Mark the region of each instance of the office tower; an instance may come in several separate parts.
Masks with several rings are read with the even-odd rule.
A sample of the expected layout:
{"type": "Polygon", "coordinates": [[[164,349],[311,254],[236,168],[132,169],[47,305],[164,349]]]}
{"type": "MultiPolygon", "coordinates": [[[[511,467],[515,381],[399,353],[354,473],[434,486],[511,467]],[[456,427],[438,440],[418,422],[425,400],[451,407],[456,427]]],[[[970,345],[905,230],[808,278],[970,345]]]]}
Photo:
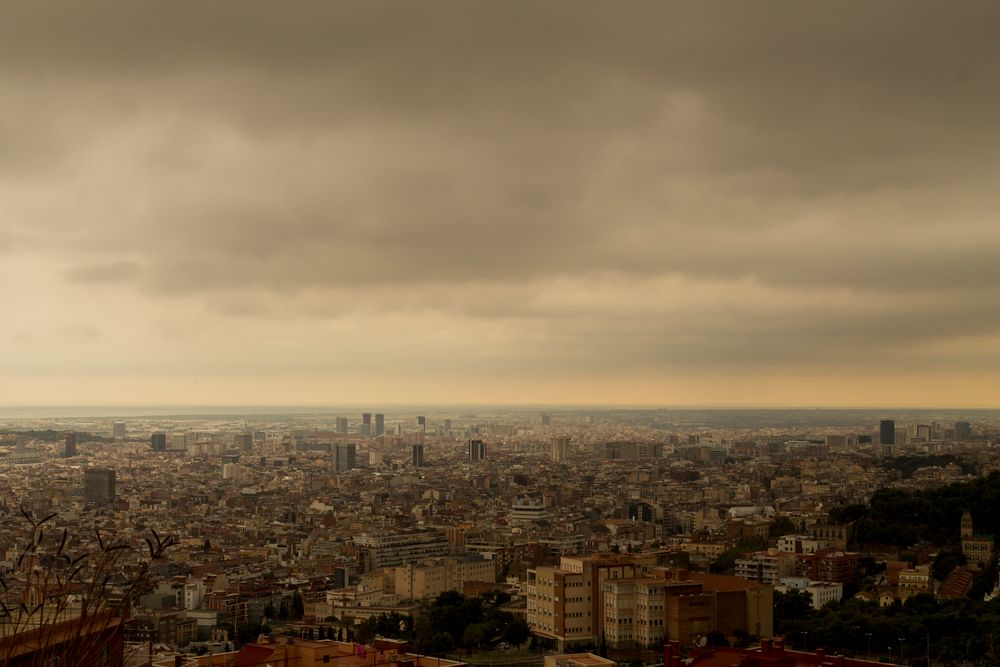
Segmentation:
{"type": "Polygon", "coordinates": [[[372,417],[371,413],[362,413],[362,424],[359,429],[358,434],[364,437],[369,437],[372,433],[372,417]]]}
{"type": "Polygon", "coordinates": [[[955,438],[959,440],[970,440],[972,435],[970,422],[964,421],[959,421],[954,423],[955,438]]]}
{"type": "Polygon", "coordinates": [[[348,433],[348,419],[345,417],[336,417],[336,432],[342,434],[348,433]]]}
{"type": "Polygon", "coordinates": [[[881,420],[879,427],[879,455],[885,457],[890,457],[894,455],[895,443],[895,425],[894,420],[881,420]]]}
{"type": "Polygon", "coordinates": [[[101,468],[90,468],[84,470],[84,495],[87,502],[101,505],[109,503],[114,500],[116,487],[115,472],[113,469],[101,468]]]}
{"type": "Polygon", "coordinates": [[[564,461],[568,459],[570,438],[566,437],[557,437],[552,442],[550,456],[551,460],[555,462],[564,461]]]}
{"type": "Polygon", "coordinates": [[[333,450],[335,472],[339,473],[356,468],[356,445],[353,443],[336,443],[333,450]]]}
{"type": "Polygon", "coordinates": [[[152,434],[150,439],[152,450],[158,452],[162,452],[166,451],[166,434],[162,432],[157,432],[152,434]]]}
{"type": "Polygon", "coordinates": [[[451,431],[452,427],[452,420],[450,419],[445,419],[444,422],[444,427],[445,433],[449,433],[451,431]]]}
{"type": "Polygon", "coordinates": [[[895,444],[895,421],[886,419],[880,421],[879,432],[879,443],[884,444],[891,445],[895,444]]]}
{"type": "Polygon", "coordinates": [[[126,425],[124,421],[114,421],[113,424],[113,438],[117,440],[126,438],[126,425]]]}
{"type": "Polygon", "coordinates": [[[73,432],[66,433],[63,451],[63,457],[67,458],[72,457],[77,455],[77,434],[73,432]]]}
{"type": "Polygon", "coordinates": [[[419,432],[424,433],[426,430],[426,417],[421,415],[422,416],[417,416],[417,424],[419,432]]]}
{"type": "Polygon", "coordinates": [[[412,460],[414,467],[422,467],[424,464],[424,446],[421,444],[414,444],[412,447],[412,460]]]}
{"type": "Polygon", "coordinates": [[[240,468],[239,463],[233,462],[224,462],[223,465],[222,475],[224,480],[231,480],[235,481],[239,479],[239,474],[240,468]]]}
{"type": "Polygon", "coordinates": [[[482,440],[474,439],[468,441],[468,453],[470,461],[481,461],[486,459],[486,449],[485,444],[482,440]]]}
{"type": "Polygon", "coordinates": [[[541,416],[541,423],[543,426],[547,426],[551,424],[551,415],[547,413],[542,413],[541,416]]]}
{"type": "Polygon", "coordinates": [[[373,416],[375,417],[374,428],[374,436],[381,436],[384,432],[384,414],[377,413],[373,416]]]}
{"type": "Polygon", "coordinates": [[[240,452],[247,453],[252,452],[253,438],[252,433],[238,433],[235,437],[235,443],[236,447],[240,452]]]}

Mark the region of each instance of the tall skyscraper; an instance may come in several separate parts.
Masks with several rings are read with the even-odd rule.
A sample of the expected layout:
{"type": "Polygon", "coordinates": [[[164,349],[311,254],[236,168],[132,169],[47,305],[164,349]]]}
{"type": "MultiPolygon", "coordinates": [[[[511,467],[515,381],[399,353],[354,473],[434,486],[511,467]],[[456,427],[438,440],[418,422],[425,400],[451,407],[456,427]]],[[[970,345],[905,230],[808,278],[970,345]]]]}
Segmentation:
{"type": "Polygon", "coordinates": [[[890,457],[894,455],[895,435],[895,421],[886,419],[880,421],[879,430],[879,453],[881,456],[890,457]]]}
{"type": "Polygon", "coordinates": [[[162,432],[156,432],[151,435],[150,441],[152,450],[158,452],[165,452],[167,448],[167,441],[166,434],[162,432]]]}
{"type": "Polygon", "coordinates": [[[971,439],[972,434],[970,422],[965,421],[959,421],[954,424],[955,437],[959,440],[967,440],[971,439]]]}
{"type": "Polygon", "coordinates": [[[366,437],[371,436],[372,432],[372,417],[371,413],[362,413],[362,424],[359,430],[359,435],[366,437]]]}
{"type": "Polygon", "coordinates": [[[348,433],[348,419],[345,417],[336,417],[336,432],[339,433],[344,434],[348,433]]]}
{"type": "Polygon", "coordinates": [[[880,421],[879,432],[879,440],[880,444],[886,444],[891,445],[895,444],[895,424],[894,420],[885,419],[880,421]]]}
{"type": "Polygon", "coordinates": [[[550,457],[552,461],[557,462],[564,461],[568,459],[570,441],[570,437],[558,437],[553,439],[551,447],[550,457]]]}
{"type": "Polygon", "coordinates": [[[486,448],[485,443],[481,440],[473,439],[468,441],[468,455],[470,461],[481,461],[486,459],[486,448]]]}
{"type": "Polygon", "coordinates": [[[64,445],[62,454],[64,458],[72,457],[77,455],[77,434],[74,432],[68,432],[65,437],[64,445]]]}
{"type": "Polygon", "coordinates": [[[114,421],[112,427],[112,435],[114,439],[118,440],[126,438],[126,423],[123,421],[114,421]]]}
{"type": "Polygon", "coordinates": [[[417,426],[420,433],[426,433],[426,417],[422,415],[417,416],[417,426]]]}
{"type": "Polygon", "coordinates": [[[356,468],[356,445],[353,443],[338,443],[333,446],[334,467],[335,472],[339,473],[356,468]]]}
{"type": "Polygon", "coordinates": [[[87,502],[101,505],[109,503],[115,499],[116,487],[116,477],[115,470],[104,468],[89,468],[84,470],[84,495],[87,502]]]}
{"type": "Polygon", "coordinates": [[[415,467],[420,467],[424,466],[424,444],[414,444],[412,447],[412,462],[415,467]]]}
{"type": "Polygon", "coordinates": [[[248,432],[235,434],[235,443],[236,447],[240,452],[247,453],[251,452],[253,447],[253,434],[248,432]]]}
{"type": "Polygon", "coordinates": [[[377,413],[373,416],[375,417],[374,428],[374,436],[381,436],[384,432],[384,414],[377,413]]]}
{"type": "Polygon", "coordinates": [[[551,423],[551,415],[547,413],[543,413],[540,415],[541,419],[541,425],[545,426],[549,426],[551,423]]]}

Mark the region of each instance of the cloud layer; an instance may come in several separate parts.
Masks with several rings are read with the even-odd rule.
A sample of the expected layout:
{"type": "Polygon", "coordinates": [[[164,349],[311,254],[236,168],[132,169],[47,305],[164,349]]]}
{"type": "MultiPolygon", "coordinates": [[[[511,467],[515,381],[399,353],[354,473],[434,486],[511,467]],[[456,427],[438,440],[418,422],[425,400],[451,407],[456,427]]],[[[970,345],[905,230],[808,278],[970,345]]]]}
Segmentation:
{"type": "Polygon", "coordinates": [[[70,402],[90,385],[97,400],[189,402],[202,382],[231,402],[406,400],[394,387],[412,387],[412,402],[466,400],[673,403],[991,404],[989,379],[999,366],[1000,190],[1000,10],[994,2],[936,3],[632,3],[612,8],[600,3],[296,3],[293,9],[249,1],[192,7],[166,3],[37,3],[7,10],[0,32],[0,289],[10,315],[0,341],[0,403],[70,402]]]}

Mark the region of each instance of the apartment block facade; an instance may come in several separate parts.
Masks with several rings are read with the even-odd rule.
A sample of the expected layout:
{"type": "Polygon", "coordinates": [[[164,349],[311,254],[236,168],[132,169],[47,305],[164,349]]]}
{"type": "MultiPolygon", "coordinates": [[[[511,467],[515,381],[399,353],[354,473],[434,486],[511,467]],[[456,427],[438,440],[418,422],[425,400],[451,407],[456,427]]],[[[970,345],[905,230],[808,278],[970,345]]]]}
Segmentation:
{"type": "Polygon", "coordinates": [[[731,636],[737,629],[764,636],[773,633],[773,587],[734,577],[696,573],[680,569],[657,567],[647,555],[641,557],[617,556],[596,556],[584,558],[562,558],[559,567],[540,567],[528,572],[527,621],[533,633],[554,643],[559,650],[572,646],[606,641],[609,646],[620,648],[658,646],[669,639],[688,643],[715,630],[731,636]]]}

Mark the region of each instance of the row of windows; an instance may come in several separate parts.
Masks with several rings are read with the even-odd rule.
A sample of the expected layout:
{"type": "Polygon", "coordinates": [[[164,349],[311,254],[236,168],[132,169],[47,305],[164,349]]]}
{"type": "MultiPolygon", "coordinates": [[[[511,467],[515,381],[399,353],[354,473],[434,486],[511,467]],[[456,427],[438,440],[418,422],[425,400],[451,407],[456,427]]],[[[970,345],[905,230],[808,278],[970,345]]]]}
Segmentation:
{"type": "Polygon", "coordinates": [[[662,626],[664,623],[663,619],[640,619],[636,622],[640,625],[662,626]]]}

